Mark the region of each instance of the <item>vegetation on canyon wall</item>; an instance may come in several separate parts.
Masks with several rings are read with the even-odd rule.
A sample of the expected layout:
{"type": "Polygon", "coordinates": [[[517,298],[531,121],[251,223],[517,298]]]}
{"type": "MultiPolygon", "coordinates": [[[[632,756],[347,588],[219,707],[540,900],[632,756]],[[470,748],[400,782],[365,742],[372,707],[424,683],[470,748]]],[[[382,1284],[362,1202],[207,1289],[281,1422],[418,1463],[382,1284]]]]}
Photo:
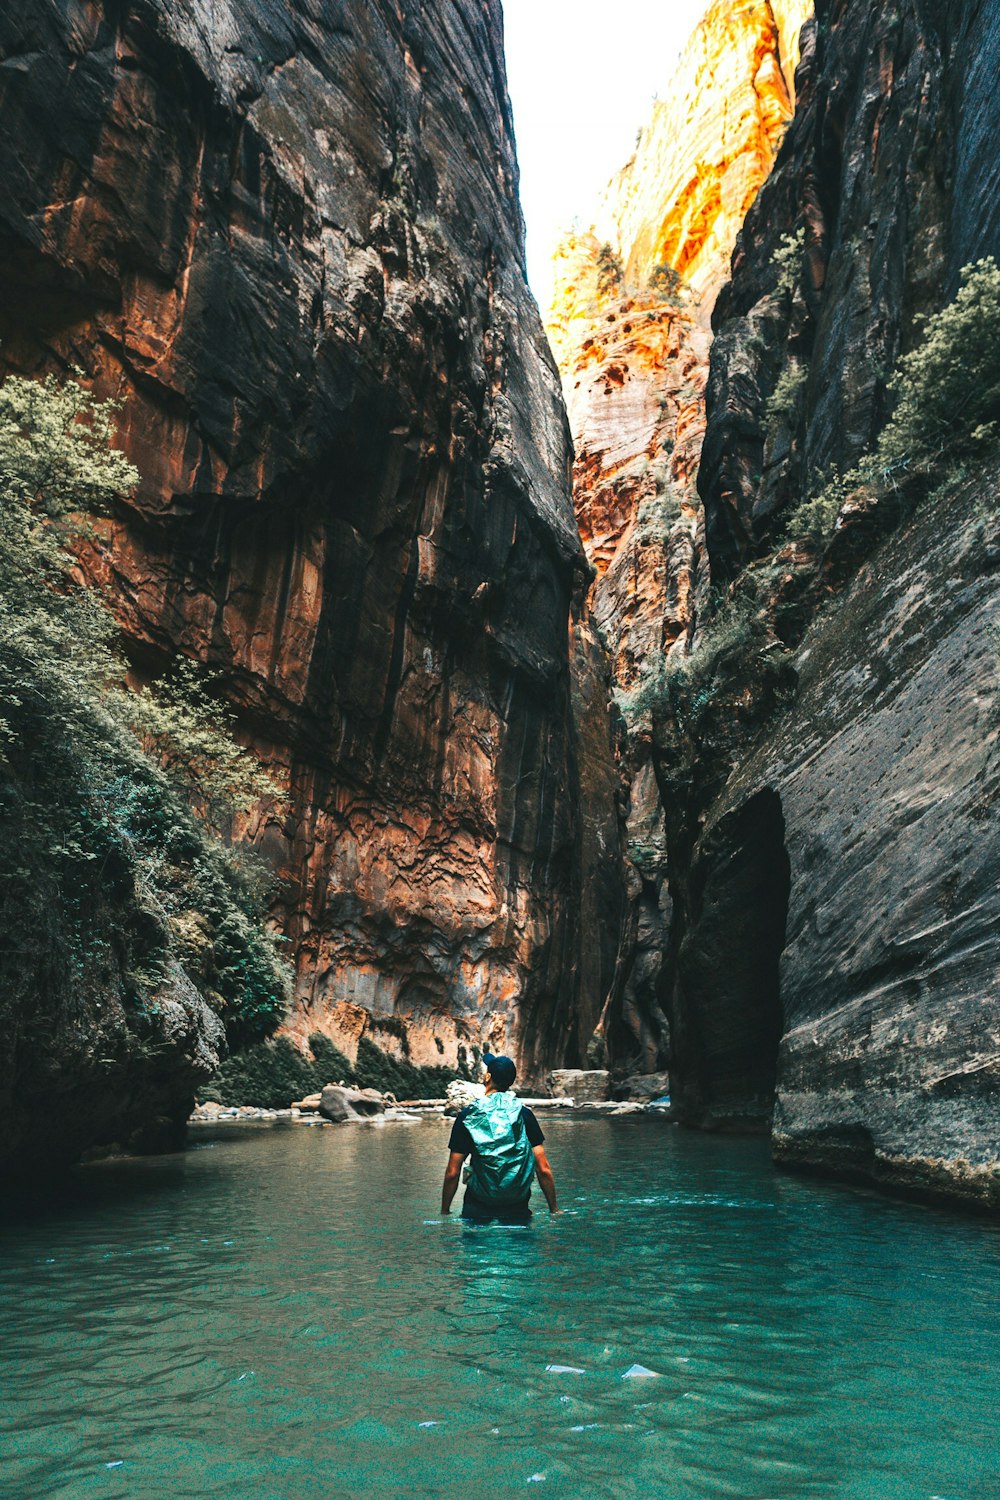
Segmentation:
{"type": "MultiPolygon", "coordinates": [[[[795,692],[794,652],[816,612],[835,595],[874,543],[922,500],[965,476],[965,465],[994,449],[1000,436],[1000,269],[991,258],[965,268],[957,296],[944,310],[923,320],[922,338],[900,361],[890,383],[897,407],[871,452],[849,473],[823,477],[777,532],[772,549],[746,566],[725,591],[715,590],[689,650],[648,665],[639,688],[618,700],[626,718],[635,724],[651,716],[657,724],[661,773],[679,791],[691,782],[694,765],[718,758],[720,772],[728,767],[734,747],[795,692]]],[[[803,421],[807,381],[797,364],[790,360],[779,380],[768,410],[803,421]]],[[[802,258],[802,237],[790,237],[776,266],[779,292],[792,292],[789,277],[792,258],[802,258]]]]}
{"type": "Polygon", "coordinates": [[[964,268],[957,298],[936,315],[922,319],[924,336],[915,348],[901,358],[889,386],[899,403],[871,453],[846,475],[833,475],[790,516],[787,537],[822,549],[830,544],[848,502],[860,492],[881,507],[896,505],[900,513],[931,485],[949,481],[960,466],[983,456],[1000,439],[1000,268],[991,257],[964,268]]]}
{"type": "Polygon", "coordinates": [[[312,1093],[320,1091],[326,1084],[343,1082],[361,1088],[369,1087],[393,1094],[397,1099],[444,1097],[448,1084],[456,1077],[472,1077],[468,1066],[457,1069],[413,1065],[405,1056],[395,1059],[364,1036],[360,1041],[354,1064],[323,1033],[313,1033],[309,1038],[310,1056],[303,1053],[284,1035],[249,1048],[225,1061],[217,1076],[200,1091],[199,1099],[227,1105],[251,1105],[267,1108],[283,1108],[312,1093]]]}
{"type": "Polygon", "coordinates": [[[69,543],[92,527],[92,516],[135,485],[138,474],[112,443],[115,407],[95,400],[79,383],[9,377],[0,389],[0,893],[0,911],[8,940],[0,959],[7,1015],[16,1061],[83,1023],[84,1008],[114,988],[136,1036],[153,1035],[161,988],[178,966],[222,1019],[230,1046],[268,1035],[283,1015],[288,987],[284,963],[262,925],[262,884],[247,860],[227,850],[187,808],[191,796],[216,822],[273,788],[254,760],[236,744],[218,707],[190,668],[176,673],[164,693],[128,691],[113,616],[94,590],[81,585],[69,543]]]}
{"type": "MultiPolygon", "coordinates": [[[[644,311],[651,318],[661,304],[677,313],[685,309],[689,300],[682,278],[668,263],[658,263],[647,276],[634,280],[627,278],[621,257],[610,243],[605,242],[596,247],[593,254],[596,294],[587,301],[586,308],[589,315],[595,318],[633,311],[640,317],[644,311]]],[[[567,235],[567,243],[573,238],[567,235]]]]}

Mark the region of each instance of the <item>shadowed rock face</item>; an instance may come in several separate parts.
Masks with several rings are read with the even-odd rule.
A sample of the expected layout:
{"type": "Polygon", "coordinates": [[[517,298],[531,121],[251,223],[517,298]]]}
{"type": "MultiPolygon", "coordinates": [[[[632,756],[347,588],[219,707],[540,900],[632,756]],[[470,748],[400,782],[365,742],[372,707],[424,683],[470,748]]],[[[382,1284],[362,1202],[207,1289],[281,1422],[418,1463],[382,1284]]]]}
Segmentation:
{"type": "Polygon", "coordinates": [[[292,1033],[323,1030],[351,1055],[362,1032],[425,1063],[455,1062],[463,1043],[520,1051],[523,1064],[580,1061],[615,963],[618,853],[611,834],[577,818],[581,744],[592,776],[601,745],[570,703],[566,620],[581,553],[569,495],[570,444],[557,379],[526,284],[498,3],[248,0],[79,4],[30,0],[0,16],[0,267],[8,293],[0,329],[5,359],[28,371],[80,363],[123,402],[123,443],[143,474],[142,489],[87,562],[111,589],[138,672],[156,672],[179,650],[218,670],[245,734],[288,788],[292,812],[284,822],[264,815],[250,831],[285,879],[279,913],[300,973],[292,1033]],[[607,899],[605,926],[580,949],[578,922],[584,868],[607,899]]]}
{"type": "Polygon", "coordinates": [[[996,137],[1000,112],[993,81],[1000,58],[1000,7],[992,0],[955,5],[911,0],[894,7],[824,1],[804,33],[796,116],[788,131],[776,169],[748,216],[733,257],[732,280],[717,302],[708,400],[709,420],[699,477],[713,578],[724,582],[774,532],[773,518],[808,492],[818,473],[849,469],[881,429],[891,408],[886,385],[899,356],[917,337],[916,318],[955,294],[960,267],[1000,247],[996,137]],[[768,422],[765,403],[791,359],[807,371],[803,422],[796,431],[768,422]],[[774,256],[784,236],[804,234],[804,253],[794,292],[780,292],[774,256]]]}
{"type": "Polygon", "coordinates": [[[703,1125],[755,1128],[770,1117],[775,1091],[778,1050],[784,1024],[779,987],[779,960],[784,944],[789,891],[789,867],[781,802],[766,786],[743,803],[721,815],[701,839],[688,878],[691,911],[678,957],[678,986],[686,998],[673,1032],[673,1101],[684,1117],[703,1125]]]}
{"type": "MultiPolygon", "coordinates": [[[[1000,1202],[1000,1013],[997,1006],[997,673],[989,623],[996,616],[996,487],[993,472],[972,476],[945,499],[931,495],[897,534],[876,547],[837,605],[820,614],[795,657],[798,693],[741,754],[727,781],[705,765],[692,792],[686,863],[675,865],[672,893],[688,921],[674,967],[673,1025],[689,1041],[683,1103],[690,1119],[710,1116],[715,1098],[739,1099],[742,1067],[710,1032],[740,971],[732,943],[747,910],[739,869],[788,860],[788,915],[770,909],[773,1002],[782,1018],[772,1139],[781,1159],[997,1206],[1000,1202]],[[752,828],[762,797],[781,811],[768,830],[752,828]]],[[[773,173],[747,220],[733,260],[733,280],[718,301],[700,485],[713,576],[724,581],[773,539],[780,513],[807,493],[816,469],[850,466],[869,445],[888,414],[886,383],[899,352],[913,345],[915,316],[950,299],[962,264],[1000,251],[996,182],[997,77],[1000,4],[882,6],[853,0],[817,5],[817,26],[805,33],[797,112],[773,173]],[[780,431],[769,425],[765,402],[791,359],[805,372],[795,413],[780,431]],[[805,228],[804,254],[792,288],[778,289],[774,255],[784,237],[805,228]]],[[[770,1032],[763,1018],[756,1037],[762,1054],[770,1032]]]]}
{"type": "MultiPolygon", "coordinates": [[[[930,502],[863,567],[836,610],[805,639],[797,699],[740,764],[708,814],[693,867],[715,876],[711,926],[693,930],[680,989],[694,1026],[709,1029],[736,981],[743,985],[750,1046],[766,1047],[769,1025],[740,976],[755,953],[781,965],[770,981],[771,1002],[780,1004],[784,1035],[771,1041],[778,1077],[772,1140],[779,1158],[1000,1206],[1000,966],[995,938],[1000,915],[998,676],[990,629],[996,615],[998,543],[983,547],[999,497],[994,476],[968,483],[945,502],[930,502]],[[715,873],[749,863],[757,867],[759,893],[778,858],[789,872],[787,926],[778,899],[768,902],[755,929],[747,928],[747,890],[715,873]],[[745,830],[762,798],[780,808],[784,848],[776,848],[773,829],[745,830]]],[[[732,1092],[747,1076],[744,1059],[730,1056],[699,1074],[698,1105],[711,1107],[713,1085],[732,1092]]]]}

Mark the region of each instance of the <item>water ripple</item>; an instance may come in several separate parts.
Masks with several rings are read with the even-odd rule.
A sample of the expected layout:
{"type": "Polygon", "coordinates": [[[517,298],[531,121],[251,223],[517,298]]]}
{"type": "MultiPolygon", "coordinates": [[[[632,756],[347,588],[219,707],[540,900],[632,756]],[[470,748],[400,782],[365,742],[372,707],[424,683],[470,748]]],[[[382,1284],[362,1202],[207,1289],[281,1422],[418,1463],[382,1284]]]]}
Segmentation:
{"type": "Polygon", "coordinates": [[[15,1495],[279,1500],[301,1493],[460,1500],[525,1492],[583,1500],[997,1500],[997,1233],[988,1226],[774,1175],[762,1143],[690,1138],[645,1121],[555,1122],[546,1130],[567,1213],[515,1234],[476,1229],[433,1216],[447,1140],[439,1122],[375,1132],[263,1129],[199,1138],[200,1150],[156,1162],[107,1164],[82,1172],[73,1198],[9,1230],[0,1259],[0,1439],[15,1495]],[[635,1365],[657,1377],[622,1379],[635,1365]]]}

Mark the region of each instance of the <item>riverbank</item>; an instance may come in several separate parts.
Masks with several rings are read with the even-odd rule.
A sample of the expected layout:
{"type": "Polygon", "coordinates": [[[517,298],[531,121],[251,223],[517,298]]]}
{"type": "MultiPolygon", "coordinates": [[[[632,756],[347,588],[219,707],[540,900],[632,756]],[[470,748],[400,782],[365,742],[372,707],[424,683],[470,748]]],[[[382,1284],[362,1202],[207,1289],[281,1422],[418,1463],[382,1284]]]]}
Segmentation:
{"type": "MultiPolygon", "coordinates": [[[[537,1113],[547,1113],[574,1118],[611,1118],[629,1115],[638,1115],[672,1121],[673,1115],[670,1102],[614,1101],[596,1101],[577,1103],[573,1099],[525,1097],[521,1102],[537,1113]]],[[[193,1126],[232,1123],[287,1121],[304,1125],[333,1125],[318,1110],[296,1106],[285,1109],[269,1109],[252,1106],[222,1106],[209,1103],[197,1106],[187,1122],[193,1126]]],[[[458,1111],[443,1100],[396,1101],[387,1099],[383,1112],[338,1123],[371,1124],[436,1117],[451,1121],[458,1111]]]]}

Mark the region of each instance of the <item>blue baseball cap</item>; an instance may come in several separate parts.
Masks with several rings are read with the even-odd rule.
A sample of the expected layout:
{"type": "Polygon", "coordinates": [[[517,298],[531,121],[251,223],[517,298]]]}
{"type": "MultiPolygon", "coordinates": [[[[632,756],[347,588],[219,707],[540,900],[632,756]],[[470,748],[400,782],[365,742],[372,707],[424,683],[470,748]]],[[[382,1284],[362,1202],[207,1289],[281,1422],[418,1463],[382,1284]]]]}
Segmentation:
{"type": "Polygon", "coordinates": [[[516,1075],[516,1065],[510,1057],[505,1055],[495,1055],[486,1051],[482,1056],[482,1061],[487,1070],[494,1085],[500,1091],[508,1089],[513,1085],[516,1075]]]}

